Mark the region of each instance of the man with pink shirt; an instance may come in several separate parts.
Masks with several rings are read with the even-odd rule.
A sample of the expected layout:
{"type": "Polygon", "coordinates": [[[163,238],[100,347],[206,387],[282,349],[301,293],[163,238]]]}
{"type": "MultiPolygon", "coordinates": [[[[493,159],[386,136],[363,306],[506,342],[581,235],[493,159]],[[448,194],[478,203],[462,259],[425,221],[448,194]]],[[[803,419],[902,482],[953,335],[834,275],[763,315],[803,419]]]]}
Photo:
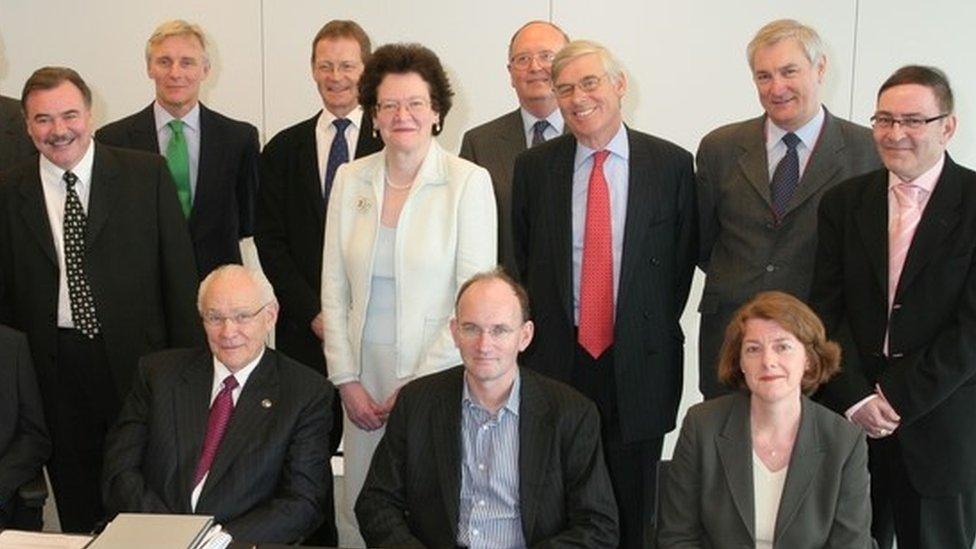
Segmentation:
{"type": "Polygon", "coordinates": [[[844,371],[824,387],[821,399],[862,427],[868,433],[873,513],[872,533],[882,548],[890,548],[895,536],[899,547],[969,549],[976,536],[976,383],[976,173],[955,163],[945,150],[956,128],[952,92],[945,74],[933,67],[907,66],[897,70],[880,88],[872,121],[875,142],[886,169],[853,178],[827,193],[820,204],[816,263],[811,301],[826,323],[830,337],[843,344],[844,371]]]}

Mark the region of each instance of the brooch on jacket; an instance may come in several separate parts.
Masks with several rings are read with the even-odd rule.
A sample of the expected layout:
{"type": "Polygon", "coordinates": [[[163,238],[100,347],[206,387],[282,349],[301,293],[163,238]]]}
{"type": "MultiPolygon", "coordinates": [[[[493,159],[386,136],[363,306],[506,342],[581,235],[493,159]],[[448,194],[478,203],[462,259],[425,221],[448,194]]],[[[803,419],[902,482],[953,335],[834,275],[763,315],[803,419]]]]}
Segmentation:
{"type": "Polygon", "coordinates": [[[359,197],[356,202],[355,206],[357,211],[361,213],[365,213],[369,212],[372,207],[372,202],[368,198],[364,197],[359,197]]]}

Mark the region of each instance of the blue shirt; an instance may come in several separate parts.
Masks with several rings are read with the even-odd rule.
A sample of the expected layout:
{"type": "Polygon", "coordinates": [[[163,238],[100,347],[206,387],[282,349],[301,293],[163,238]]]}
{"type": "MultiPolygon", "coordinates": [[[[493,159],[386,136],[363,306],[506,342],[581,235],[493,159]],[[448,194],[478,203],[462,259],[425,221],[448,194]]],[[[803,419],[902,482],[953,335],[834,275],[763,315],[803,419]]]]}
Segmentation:
{"type": "MultiPolygon", "coordinates": [[[[622,123],[618,131],[604,149],[610,152],[604,164],[604,175],[609,187],[613,257],[613,276],[614,300],[615,306],[617,301],[629,186],[629,143],[625,127],[622,123]]],[[[589,180],[593,165],[593,155],[597,152],[577,142],[574,164],[572,195],[572,254],[574,323],[579,324],[580,285],[589,180]]]]}
{"type": "Polygon", "coordinates": [[[461,484],[457,544],[473,549],[480,548],[514,549],[526,547],[522,529],[519,498],[519,424],[520,378],[517,372],[508,400],[495,416],[475,401],[468,389],[467,374],[464,378],[462,397],[461,437],[462,441],[461,484]]]}

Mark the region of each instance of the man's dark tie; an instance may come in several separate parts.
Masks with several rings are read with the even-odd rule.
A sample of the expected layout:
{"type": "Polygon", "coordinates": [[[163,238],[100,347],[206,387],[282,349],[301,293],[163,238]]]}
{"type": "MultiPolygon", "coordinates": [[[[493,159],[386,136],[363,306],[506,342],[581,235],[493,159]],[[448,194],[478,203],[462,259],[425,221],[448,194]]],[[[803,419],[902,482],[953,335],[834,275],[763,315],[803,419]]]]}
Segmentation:
{"type": "Polygon", "coordinates": [[[795,134],[791,132],[783,136],[782,141],[787,147],[787,152],[775,169],[770,186],[772,204],[777,220],[781,220],[786,210],[787,206],[799,183],[799,160],[796,147],[801,141],[795,134]]]}
{"type": "Polygon", "coordinates": [[[343,118],[337,118],[332,123],[335,127],[336,133],[331,144],[327,165],[323,190],[325,199],[328,200],[329,195],[334,177],[337,170],[340,165],[349,161],[348,145],[344,132],[351,122],[347,119],[343,118]]]}
{"type": "Polygon", "coordinates": [[[531,143],[533,147],[546,141],[544,134],[545,130],[551,125],[547,120],[543,119],[535,122],[533,126],[533,131],[531,143]]]}
{"type": "Polygon", "coordinates": [[[87,220],[78,195],[74,186],[78,180],[77,176],[70,171],[66,171],[63,176],[66,187],[66,196],[63,223],[63,238],[66,272],[72,320],[76,328],[89,338],[93,338],[99,333],[100,325],[97,318],[94,299],[84,269],[84,242],[87,220]]]}
{"type": "Polygon", "coordinates": [[[229,375],[224,379],[222,388],[211,406],[203,448],[194,474],[193,487],[196,487],[209,471],[234,409],[232,394],[233,390],[239,385],[234,375],[229,375]]]}

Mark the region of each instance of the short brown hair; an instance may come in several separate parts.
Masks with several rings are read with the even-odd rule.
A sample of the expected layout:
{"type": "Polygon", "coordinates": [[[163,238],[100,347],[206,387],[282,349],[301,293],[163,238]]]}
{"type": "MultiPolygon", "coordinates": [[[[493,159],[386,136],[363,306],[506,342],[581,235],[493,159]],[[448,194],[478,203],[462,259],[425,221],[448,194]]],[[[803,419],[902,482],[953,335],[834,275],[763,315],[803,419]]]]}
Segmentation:
{"type": "Polygon", "coordinates": [[[26,115],[26,103],[30,94],[36,91],[50,90],[56,88],[65,82],[70,82],[81,92],[85,106],[90,109],[92,102],[92,92],[80,75],[73,69],[66,67],[55,67],[47,66],[36,70],[27,80],[24,85],[21,96],[21,105],[26,115]]]}
{"type": "Polygon", "coordinates": [[[494,269],[477,273],[469,278],[462,284],[458,291],[455,302],[455,313],[456,313],[461,299],[464,293],[473,285],[478,282],[496,280],[501,281],[511,288],[518,300],[520,307],[522,322],[530,321],[530,315],[529,298],[525,289],[500,267],[494,269]]]}
{"type": "Polygon", "coordinates": [[[954,113],[954,99],[948,77],[943,71],[933,66],[911,65],[905,65],[894,72],[881,86],[877,95],[877,100],[888,89],[900,85],[917,84],[931,89],[942,112],[946,114],[954,113]]]}
{"type": "Polygon", "coordinates": [[[791,295],[778,291],[760,292],[737,310],[727,327],[719,356],[718,379],[727,385],[738,388],[747,388],[740,361],[742,345],[747,321],[753,319],[762,319],[774,322],[798,339],[804,347],[808,363],[801,382],[802,391],[809,395],[839,371],[841,354],[839,345],[827,340],[824,326],[815,313],[803,302],[791,295]]]}
{"type": "Polygon", "coordinates": [[[365,113],[375,114],[377,105],[377,90],[384,77],[389,74],[405,74],[414,73],[418,75],[427,83],[430,90],[431,108],[440,115],[440,125],[435,125],[433,134],[438,135],[443,127],[446,116],[451,107],[453,92],[447,76],[439,59],[433,51],[419,44],[410,44],[398,43],[384,45],[376,50],[367,63],[359,82],[359,99],[365,113]]]}
{"type": "Polygon", "coordinates": [[[363,29],[355,22],[351,20],[331,20],[322,27],[317,33],[312,41],[311,54],[311,62],[315,64],[315,51],[318,43],[323,40],[330,39],[338,39],[345,38],[354,40],[359,44],[361,59],[363,63],[367,62],[371,54],[371,42],[369,37],[363,29]]]}

